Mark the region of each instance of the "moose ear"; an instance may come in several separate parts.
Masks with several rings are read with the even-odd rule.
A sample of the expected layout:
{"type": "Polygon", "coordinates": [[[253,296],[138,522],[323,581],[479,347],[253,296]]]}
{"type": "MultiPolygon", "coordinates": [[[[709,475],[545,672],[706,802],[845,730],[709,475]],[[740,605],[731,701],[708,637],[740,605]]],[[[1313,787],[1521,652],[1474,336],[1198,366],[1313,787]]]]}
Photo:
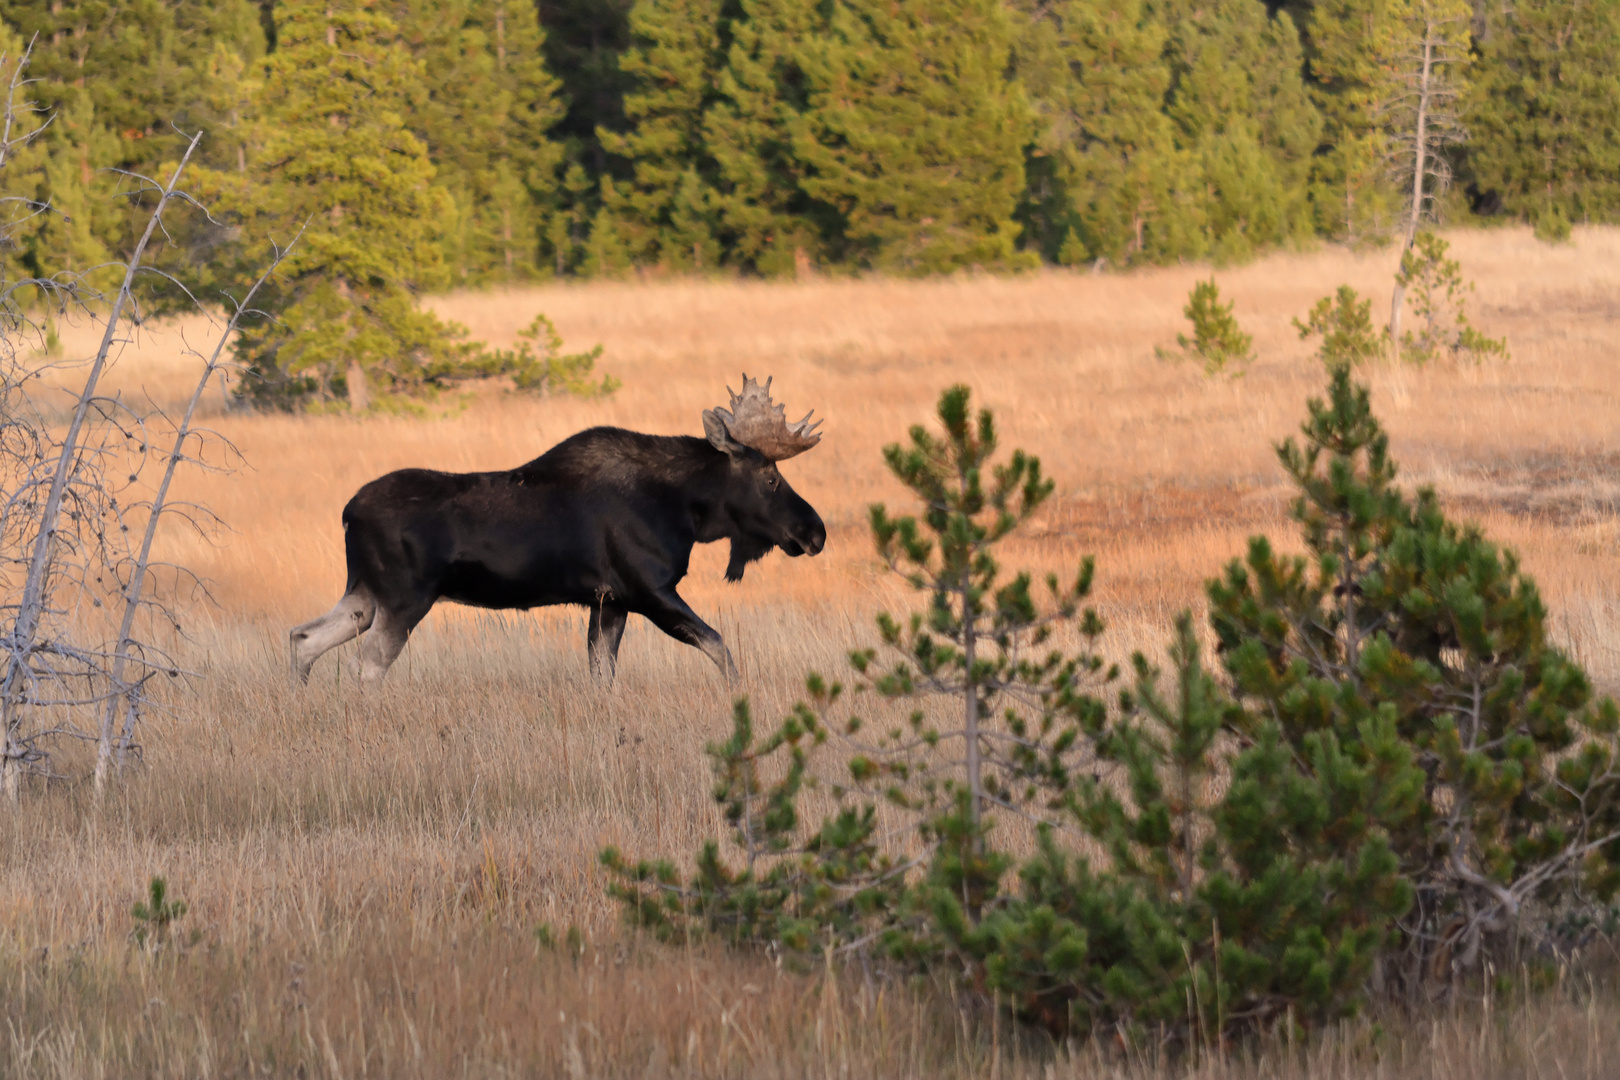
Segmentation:
{"type": "Polygon", "coordinates": [[[716,449],[734,457],[747,450],[743,445],[732,438],[723,418],[719,414],[722,410],[713,409],[702,412],[702,418],[707,439],[716,449]]]}

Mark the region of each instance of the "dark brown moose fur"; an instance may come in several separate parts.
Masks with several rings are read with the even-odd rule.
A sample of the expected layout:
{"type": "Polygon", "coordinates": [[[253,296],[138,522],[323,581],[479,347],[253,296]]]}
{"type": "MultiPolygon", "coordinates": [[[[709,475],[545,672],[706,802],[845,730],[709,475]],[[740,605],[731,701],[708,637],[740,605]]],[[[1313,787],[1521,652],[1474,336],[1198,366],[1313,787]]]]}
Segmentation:
{"type": "Polygon", "coordinates": [[[774,461],[730,438],[724,425],[707,414],[708,439],[653,436],[605,426],[575,434],[528,464],[505,472],[451,473],[411,468],[390,473],[362,487],[343,510],[348,579],[344,596],[329,614],[290,631],[293,671],[302,681],[322,654],[364,633],[356,665],[362,681],[379,680],[400,653],[412,629],[440,599],[487,608],[516,609],[571,603],[589,608],[588,648],[592,672],[611,680],[627,615],[640,613],[673,638],[701,648],[729,679],[737,672],[721,636],[694,613],[677,592],[695,543],[731,540],[728,580],[740,580],[746,565],[778,547],[791,556],[822,551],[827,536],[820,516],[783,478],[774,461]]]}

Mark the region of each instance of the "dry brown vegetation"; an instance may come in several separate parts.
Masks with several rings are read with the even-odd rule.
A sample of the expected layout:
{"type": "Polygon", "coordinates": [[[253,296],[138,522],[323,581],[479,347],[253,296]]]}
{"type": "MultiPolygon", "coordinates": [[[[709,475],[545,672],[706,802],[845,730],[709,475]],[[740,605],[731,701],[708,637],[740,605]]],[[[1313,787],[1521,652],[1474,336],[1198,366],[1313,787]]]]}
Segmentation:
{"type": "MultiPolygon", "coordinates": [[[[188,477],[186,496],[210,505],[232,528],[208,542],[171,533],[167,553],[212,579],[218,606],[195,606],[184,652],[201,675],[143,730],[144,765],[108,805],[95,807],[84,784],[39,786],[0,828],[0,1072],[7,1075],[662,1076],[1204,1075],[1601,1076],[1620,1051],[1620,999],[1580,976],[1516,1009],[1459,1003],[1423,1023],[1358,1021],[1256,1063],[1220,1059],[1163,1066],[1092,1047],[1067,1054],[959,1013],[949,999],[846,972],[795,975],[761,958],[659,948],[621,931],[593,860],[602,845],[684,858],[718,829],[701,746],[726,731],[730,694],[705,658],[632,619],[615,688],[602,692],[586,679],[582,612],[492,615],[445,607],[428,618],[381,691],[360,695],[329,656],[301,693],[287,686],[284,629],[331,606],[344,582],[338,510],[359,484],[393,467],[508,468],[591,423],[687,434],[741,372],[775,375],[778,396],[826,417],[826,442],[784,470],[829,523],[829,549],[817,559],[766,558],[736,587],[723,584],[724,551],[700,549],[683,593],[730,641],[760,716],[790,705],[808,668],[838,673],[844,648],[867,641],[874,611],[906,602],[874,561],[863,523],[868,502],[896,499],[878,450],[930,415],[939,388],[960,380],[999,415],[1005,442],[1040,454],[1059,495],[1006,561],[1053,569],[1095,552],[1110,652],[1159,648],[1178,609],[1201,606],[1201,585],[1258,530],[1285,538],[1287,491],[1269,446],[1292,431],[1323,378],[1289,321],[1342,282],[1387,298],[1394,255],[1329,249],[1217,272],[1261,358],[1243,379],[1208,381],[1195,365],[1156,361],[1153,346],[1173,341],[1187,291],[1208,268],[933,281],[669,282],[573,285],[441,297],[434,306],[498,347],[543,311],[573,346],[606,345],[602,367],[625,382],[609,401],[536,401],[491,391],[442,399],[420,415],[361,419],[220,413],[213,421],[250,463],[236,474],[188,477]],[[190,906],[169,946],[150,953],[130,944],[131,905],[156,873],[190,906]],[[538,924],[581,927],[583,952],[539,945],[538,924]]],[[[1561,248],[1506,230],[1453,235],[1454,252],[1479,285],[1474,321],[1511,344],[1511,362],[1367,372],[1408,482],[1434,484],[1449,508],[1518,550],[1553,607],[1560,632],[1606,691],[1620,690],[1620,524],[1614,357],[1620,348],[1620,230],[1581,230],[1561,248]]],[[[189,387],[195,370],[176,345],[203,328],[185,323],[146,329],[113,371],[113,384],[165,403],[189,387]]],[[[94,327],[65,329],[70,357],[94,327]]]]}

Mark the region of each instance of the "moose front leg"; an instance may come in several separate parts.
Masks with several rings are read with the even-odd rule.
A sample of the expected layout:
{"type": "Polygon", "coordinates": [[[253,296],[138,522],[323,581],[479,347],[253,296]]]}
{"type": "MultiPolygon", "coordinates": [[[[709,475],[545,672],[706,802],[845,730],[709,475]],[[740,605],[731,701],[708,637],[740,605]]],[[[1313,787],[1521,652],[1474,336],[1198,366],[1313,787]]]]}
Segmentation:
{"type": "Polygon", "coordinates": [[[673,638],[697,647],[714,662],[726,679],[733,684],[739,680],[737,668],[720,634],[707,624],[671,589],[656,595],[653,602],[641,612],[661,630],[673,638]]]}
{"type": "Polygon", "coordinates": [[[587,640],[590,672],[593,677],[611,685],[615,675],[617,655],[627,621],[628,610],[604,600],[591,607],[587,640]]]}

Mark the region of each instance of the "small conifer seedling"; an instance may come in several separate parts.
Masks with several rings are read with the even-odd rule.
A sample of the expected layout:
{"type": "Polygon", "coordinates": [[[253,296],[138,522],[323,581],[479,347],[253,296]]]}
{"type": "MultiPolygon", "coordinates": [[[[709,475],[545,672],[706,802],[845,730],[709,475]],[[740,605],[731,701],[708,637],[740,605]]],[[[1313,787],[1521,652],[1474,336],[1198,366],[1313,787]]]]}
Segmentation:
{"type": "Polygon", "coordinates": [[[1447,257],[1448,242],[1431,232],[1423,232],[1403,256],[1396,278],[1398,286],[1412,291],[1412,305],[1419,322],[1417,332],[1409,330],[1400,336],[1401,355],[1409,362],[1421,365],[1443,356],[1481,360],[1488,356],[1506,359],[1508,355],[1505,340],[1489,338],[1470,324],[1465,311],[1465,299],[1475,288],[1461,277],[1459,261],[1447,257]]]}
{"type": "Polygon", "coordinates": [[[1384,354],[1383,339],[1373,329],[1370,312],[1371,301],[1362,299],[1350,285],[1341,285],[1334,297],[1324,297],[1314,305],[1304,323],[1296,318],[1293,322],[1302,340],[1321,337],[1317,355],[1329,372],[1345,370],[1384,354]]]}
{"type": "Polygon", "coordinates": [[[1193,335],[1178,334],[1177,342],[1184,355],[1196,356],[1203,361],[1206,374],[1212,376],[1229,371],[1236,377],[1241,376],[1243,368],[1255,359],[1252,336],[1242,331],[1233,313],[1234,302],[1222,303],[1217,283],[1212,279],[1195,284],[1182,314],[1192,323],[1193,335]]]}
{"type": "Polygon", "coordinates": [[[186,914],[188,907],[184,902],[168,899],[166,880],[161,877],[152,877],[149,883],[147,901],[138,901],[131,911],[136,924],[131,934],[138,945],[145,946],[149,942],[155,947],[166,941],[174,923],[186,914]]]}

